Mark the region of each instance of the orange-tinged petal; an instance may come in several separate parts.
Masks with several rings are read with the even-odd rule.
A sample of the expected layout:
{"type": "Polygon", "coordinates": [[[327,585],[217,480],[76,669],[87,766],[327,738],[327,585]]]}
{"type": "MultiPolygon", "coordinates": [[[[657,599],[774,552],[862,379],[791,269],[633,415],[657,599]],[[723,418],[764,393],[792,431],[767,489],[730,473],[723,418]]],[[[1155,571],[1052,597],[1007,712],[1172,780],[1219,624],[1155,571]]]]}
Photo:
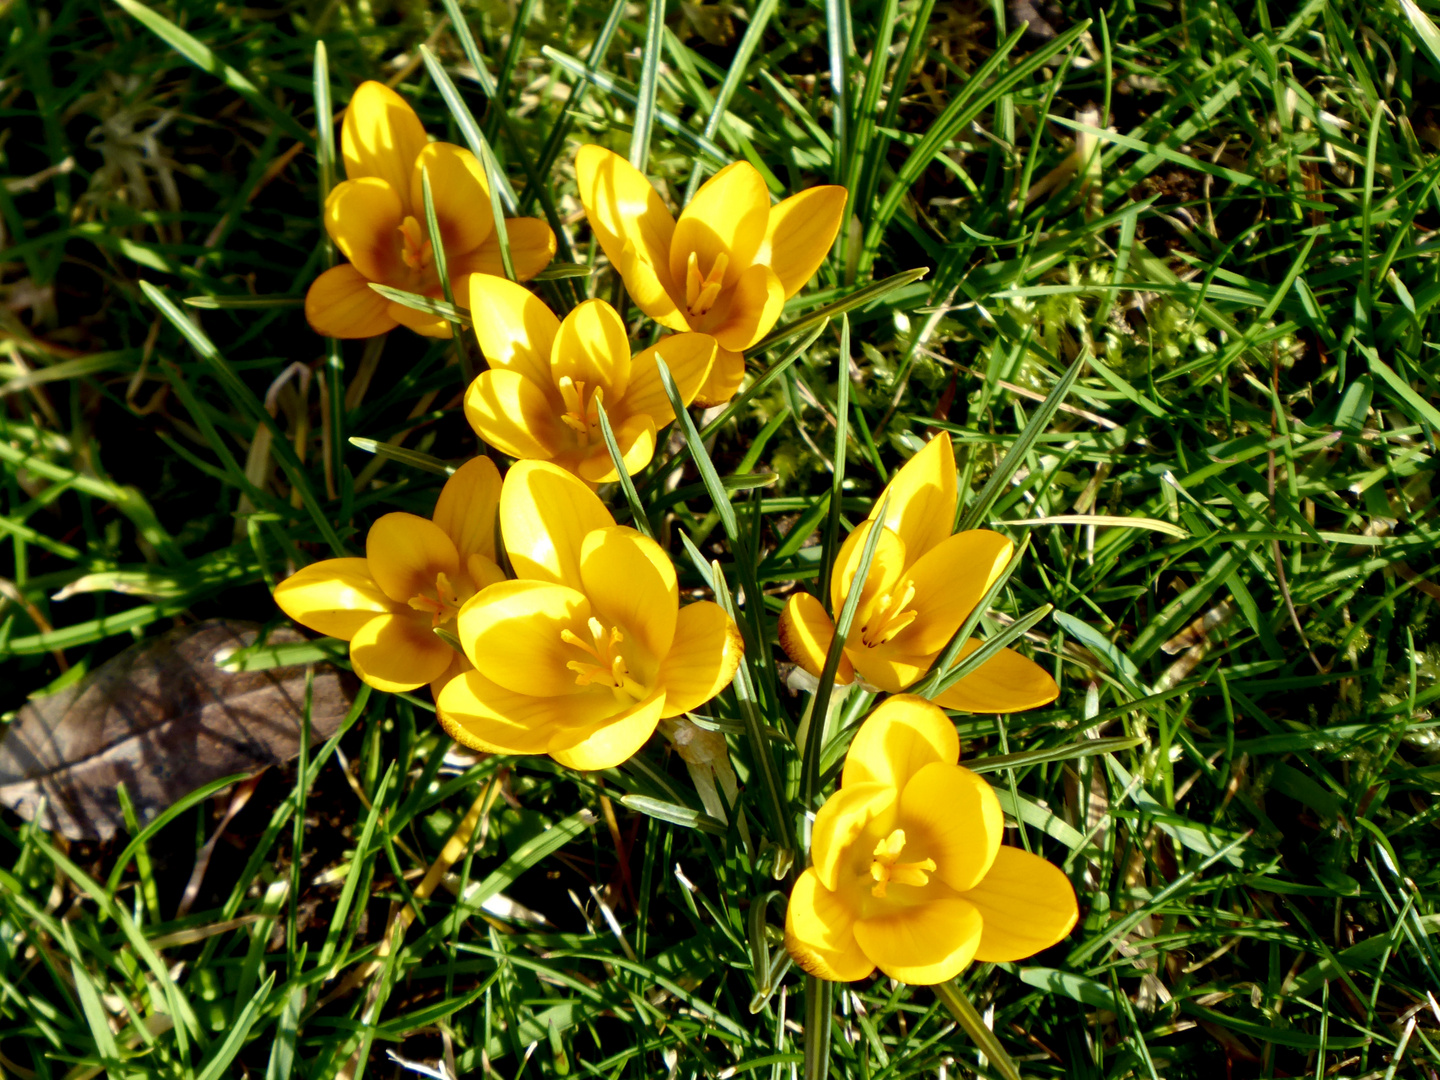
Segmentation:
{"type": "Polygon", "coordinates": [[[387,308],[388,314],[398,323],[424,336],[440,339],[448,339],[452,332],[448,320],[392,301],[387,308]]]}
{"type": "Polygon", "coordinates": [[[411,612],[403,614],[387,614],[374,617],[357,631],[350,643],[350,657],[355,673],[369,685],[386,692],[402,692],[412,690],[439,677],[451,663],[453,650],[431,632],[427,626],[411,612]]]}
{"type": "Polygon", "coordinates": [[[637,258],[650,266],[653,275],[666,293],[674,295],[669,272],[669,259],[675,222],[657,191],[642,174],[617,154],[596,145],[585,145],[577,152],[575,163],[578,193],[593,231],[610,261],[618,267],[627,242],[634,247],[637,258]]]}
{"type": "Polygon", "coordinates": [[[768,266],[756,265],[748,268],[740,276],[728,294],[728,307],[721,320],[711,331],[720,345],[727,349],[742,353],[766,335],[778,319],[784,307],[784,291],[779,279],[768,266]]]}
{"type": "Polygon", "coordinates": [[[853,981],[868,977],[875,967],[861,950],[853,932],[854,918],[839,896],[822,885],[813,870],[805,870],[797,880],[788,902],[784,942],[787,950],[798,966],[808,974],[833,981],[853,981]]]}
{"type": "Polygon", "coordinates": [[[437,718],[446,732],[458,742],[479,750],[511,754],[538,754],[547,752],[550,742],[572,729],[602,722],[616,706],[610,693],[543,697],[509,691],[473,669],[448,683],[437,700],[437,718]]]}
{"type": "Polygon", "coordinates": [[[664,337],[655,345],[635,355],[632,362],[629,389],[616,411],[625,417],[643,413],[652,417],[657,428],[674,421],[674,413],[660,378],[656,358],[663,360],[669,370],[682,402],[688,405],[693,400],[709,374],[716,351],[715,340],[708,335],[695,333],[681,333],[664,337]]]}
{"type": "Polygon", "coordinates": [[[589,300],[581,303],[563,319],[552,344],[550,362],[552,378],[557,386],[562,378],[569,378],[578,385],[583,383],[587,395],[597,385],[603,388],[603,401],[610,410],[622,398],[630,382],[631,360],[629,337],[625,325],[616,311],[604,300],[589,300]]]}
{"type": "Polygon", "coordinates": [[[383,515],[371,528],[366,538],[366,556],[371,574],[383,592],[393,600],[404,603],[422,593],[435,591],[437,574],[457,575],[459,568],[459,557],[454,544],[444,530],[430,520],[406,513],[397,512],[383,515]]]}
{"type": "Polygon", "coordinates": [[[936,655],[944,649],[959,627],[1007,565],[1013,552],[1013,544],[1002,535],[986,530],[969,530],[943,539],[913,563],[900,587],[913,583],[915,591],[911,607],[917,612],[915,620],[892,640],[897,648],[914,655],[936,655]]]}
{"type": "Polygon", "coordinates": [[[583,589],[601,623],[617,627],[647,650],[651,659],[658,662],[670,649],[675,633],[679,599],[675,569],[667,553],[654,541],[627,526],[614,526],[589,532],[581,545],[580,571],[583,589]]]}
{"type": "MultiPolygon", "coordinates": [[[[851,642],[856,642],[867,627],[873,632],[878,628],[869,626],[872,615],[882,615],[875,607],[887,596],[895,597],[894,603],[900,603],[898,590],[907,561],[906,546],[896,534],[883,528],[869,566],[851,628],[851,642]]],[[[867,521],[856,527],[841,546],[831,575],[831,608],[838,614],[842,609],[859,567],[872,523],[867,521]]]]}
{"type": "Polygon", "coordinates": [[[647,698],[590,731],[583,740],[562,747],[556,744],[569,741],[565,736],[552,740],[549,753],[559,763],[569,768],[584,771],[612,768],[621,764],[634,755],[652,735],[665,709],[665,691],[658,689],[647,698]]]}
{"type": "Polygon", "coordinates": [[[417,221],[425,223],[422,174],[428,173],[433,204],[447,255],[458,256],[478,248],[493,232],[494,226],[487,179],[482,165],[469,150],[447,143],[436,142],[425,146],[414,161],[409,184],[410,205],[414,208],[417,221]]]}
{"type": "Polygon", "coordinates": [[[325,227],[341,251],[362,275],[373,281],[386,282],[400,277],[405,270],[400,255],[402,241],[399,230],[404,214],[401,198],[389,184],[375,176],[339,183],[326,199],[324,210],[325,227]]]}
{"type": "Polygon", "coordinates": [[[733,285],[750,265],[765,236],[770,209],[768,190],[760,173],[748,161],[739,161],[723,168],[699,188],[678,219],[669,245],[668,264],[671,280],[677,284],[686,280],[689,258],[692,252],[697,256],[698,269],[702,277],[709,277],[718,257],[724,255],[728,263],[723,280],[725,286],[733,285]]]}
{"type": "Polygon", "coordinates": [[[983,880],[963,896],[980,911],[984,926],[975,958],[985,962],[1007,962],[1027,958],[1057,943],[1067,935],[1078,919],[1077,899],[1072,885],[1060,869],[1041,857],[1012,847],[1001,847],[993,864],[983,880]]]}
{"type": "Polygon", "coordinates": [[[649,262],[634,242],[626,240],[617,262],[612,261],[618,270],[631,298],[642,311],[664,327],[682,332],[692,329],[689,317],[668,289],[666,278],[661,269],[649,262]]]}
{"type": "Polygon", "coordinates": [[[330,337],[350,339],[372,337],[389,331],[397,325],[389,313],[390,302],[369,287],[369,280],[354,266],[347,263],[325,271],[311,285],[306,295],[305,310],[307,321],[317,333],[330,337]]]}
{"type": "Polygon", "coordinates": [[[377,177],[384,180],[398,193],[408,193],[413,165],[428,141],[422,125],[414,110],[393,90],[376,81],[366,81],[357,88],[348,105],[342,125],[342,153],[347,177],[352,180],[364,177],[377,177]]]}
{"type": "Polygon", "coordinates": [[[755,262],[769,265],[781,281],[786,299],[795,295],[811,278],[829,253],[844,219],[847,191],[843,186],[825,185],[803,191],[770,208],[765,239],[755,257],[755,262]]]}
{"type": "MultiPolygon", "coordinates": [[[[788,599],[779,620],[778,637],[780,645],[793,662],[817,679],[823,671],[826,656],[835,632],[835,625],[818,599],[808,593],[794,592],[788,599]]],[[[842,653],[836,675],[836,683],[847,686],[854,679],[854,670],[849,659],[842,653]]]]}
{"type": "MultiPolygon", "coordinates": [[[[535,218],[506,218],[505,222],[512,267],[518,280],[527,281],[534,277],[550,263],[556,251],[556,237],[546,222],[535,218]]],[[[457,259],[452,274],[476,272],[504,278],[504,266],[497,232],[492,232],[480,245],[457,259]]]]}
{"type": "Polygon", "coordinates": [[[472,555],[478,554],[493,562],[495,555],[495,524],[498,510],[501,481],[499,470],[490,458],[481,456],[472,459],[459,468],[446,482],[438,499],[432,519],[454,543],[461,562],[466,563],[472,555]]]}
{"type": "Polygon", "coordinates": [[[363,625],[378,615],[402,610],[379,588],[372,576],[366,560],[362,558],[343,558],[322,561],[302,568],[275,587],[274,598],[279,607],[292,619],[317,632],[349,641],[363,625]]]}
{"type": "Polygon", "coordinates": [[[493,368],[479,374],[471,383],[464,396],[464,411],[467,421],[481,439],[512,457],[548,459],[554,457],[563,445],[563,433],[554,402],[525,373],[501,368],[493,368]]]}
{"type": "Polygon", "coordinates": [[[1004,823],[999,801],[990,785],[972,771],[955,764],[935,762],[921,767],[907,782],[900,795],[899,823],[907,835],[907,853],[913,846],[914,858],[931,858],[936,864],[936,877],[960,893],[972,888],[984,878],[994,861],[1001,842],[1004,823]]]}
{"type": "Polygon", "coordinates": [[[700,601],[679,609],[672,644],[661,662],[657,682],[666,689],[666,716],[673,716],[696,709],[720,693],[733,679],[743,654],[743,640],[736,625],[719,605],[709,601],[700,601]]]}
{"type": "Polygon", "coordinates": [[[572,696],[582,691],[576,672],[566,667],[569,662],[587,660],[586,655],[560,637],[567,630],[587,640],[586,621],[591,617],[591,603],[579,592],[566,586],[537,581],[513,580],[492,585],[465,602],[457,618],[457,632],[468,658],[487,679],[512,692],[545,697],[572,696]]]}
{"type": "Polygon", "coordinates": [[[509,559],[518,576],[581,587],[580,554],[585,535],[592,530],[617,524],[587,483],[553,464],[537,461],[520,461],[509,469],[502,487],[500,507],[502,534],[509,559]]]}
{"type": "Polygon", "coordinates": [[[982,931],[982,919],[978,909],[964,899],[939,899],[873,918],[858,920],[854,927],[855,937],[864,953],[884,974],[903,982],[916,985],[932,985],[947,981],[962,972],[974,957],[982,931]]]}
{"type": "MultiPolygon", "coordinates": [[[[961,710],[974,713],[999,713],[1020,712],[1050,703],[1058,697],[1059,688],[1049,674],[1032,661],[1007,648],[1003,649],[975,671],[960,680],[935,699],[943,708],[961,710]]],[[[981,645],[980,641],[971,638],[961,649],[957,662],[981,645]]]]}
{"type": "Polygon", "coordinates": [[[870,887],[869,871],[874,845],[873,835],[868,845],[859,839],[873,821],[877,823],[872,831],[883,837],[892,830],[899,792],[882,783],[860,783],[845,786],[830,796],[816,813],[811,832],[811,854],[814,870],[820,883],[827,889],[849,892],[859,876],[864,875],[863,887],[867,892],[870,887]]]}
{"type": "Polygon", "coordinates": [[[727,403],[739,389],[745,377],[745,365],[743,353],[719,347],[717,343],[716,355],[706,379],[696,394],[694,404],[705,407],[710,407],[727,403]]]}
{"type": "MultiPolygon", "coordinates": [[[[642,414],[630,417],[616,425],[612,422],[612,429],[627,475],[634,475],[648,465],[653,456],[656,443],[656,425],[652,417],[642,414]]],[[[607,447],[602,442],[592,443],[574,471],[591,484],[612,482],[619,478],[607,447]]]]}
{"type": "Polygon", "coordinates": [[[866,718],[854,735],[843,768],[842,785],[879,782],[900,791],[919,770],[933,763],[956,764],[960,755],[960,742],[953,724],[940,708],[922,698],[912,695],[899,695],[886,700],[866,718]]]}
{"type": "Polygon", "coordinates": [[[550,365],[552,347],[561,322],[539,298],[520,285],[500,277],[477,273],[470,278],[470,305],[473,324],[481,350],[492,368],[501,368],[519,373],[540,388],[560,406],[559,394],[554,391],[550,365]]]}
{"type": "Polygon", "coordinates": [[[941,432],[907,462],[892,478],[870,513],[869,520],[875,520],[882,506],[887,506],[884,523],[904,541],[912,564],[953,532],[957,495],[956,467],[949,433],[941,432]]]}

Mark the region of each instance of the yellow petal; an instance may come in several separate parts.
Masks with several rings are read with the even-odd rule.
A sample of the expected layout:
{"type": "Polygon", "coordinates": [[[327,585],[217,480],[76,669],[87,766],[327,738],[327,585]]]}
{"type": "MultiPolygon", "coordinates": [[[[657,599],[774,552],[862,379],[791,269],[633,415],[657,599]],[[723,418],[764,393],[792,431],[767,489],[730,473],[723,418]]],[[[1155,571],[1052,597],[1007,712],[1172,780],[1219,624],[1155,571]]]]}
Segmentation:
{"type": "MultiPolygon", "coordinates": [[[[556,250],[556,238],[546,222],[535,218],[505,218],[512,267],[519,282],[528,281],[546,267],[553,258],[556,250]]],[[[458,258],[452,274],[478,272],[504,279],[504,267],[497,233],[492,232],[482,243],[470,252],[458,258]]]]}
{"type": "Polygon", "coordinates": [[[860,783],[844,786],[827,799],[815,816],[811,836],[811,857],[818,880],[827,889],[851,893],[855,877],[864,875],[864,889],[868,892],[870,885],[869,871],[874,847],[873,833],[883,836],[892,831],[898,797],[896,789],[880,783],[860,783]],[[860,839],[872,822],[876,823],[868,842],[860,839]]]}
{"type": "Polygon", "coordinates": [[[778,319],[784,307],[784,291],[779,279],[768,266],[756,265],[746,269],[729,292],[728,306],[718,323],[710,330],[722,348],[742,353],[766,335],[778,319]]]}
{"type": "Polygon", "coordinates": [[[579,592],[565,586],[536,581],[512,580],[493,585],[466,601],[457,618],[457,632],[469,659],[480,673],[507,691],[542,697],[573,696],[586,689],[576,682],[576,672],[566,667],[569,662],[586,659],[578,649],[562,640],[562,631],[578,632],[588,640],[585,625],[592,613],[589,601],[579,592]]]}
{"type": "Polygon", "coordinates": [[[843,221],[848,193],[843,186],[825,185],[803,191],[770,208],[765,239],[755,257],[755,262],[769,265],[780,279],[786,300],[795,295],[811,278],[829,253],[843,221]]]}
{"type": "Polygon", "coordinates": [[[665,691],[657,688],[649,697],[591,730],[583,740],[561,747],[556,742],[569,742],[565,735],[553,740],[549,753],[558,762],[568,768],[584,771],[612,768],[622,764],[636,753],[653,733],[665,709],[665,691]]]}
{"type": "Polygon", "coordinates": [[[669,245],[668,264],[671,282],[685,281],[690,254],[696,254],[700,275],[708,277],[718,257],[724,255],[728,263],[724,276],[725,286],[733,285],[750,265],[765,236],[770,208],[768,191],[760,173],[748,161],[739,161],[723,168],[699,188],[678,219],[669,245]]]}
{"type": "Polygon", "coordinates": [[[578,193],[595,236],[612,264],[620,268],[627,241],[634,249],[633,259],[647,264],[654,279],[665,293],[675,295],[669,271],[669,258],[675,222],[657,191],[644,176],[624,159],[597,145],[585,145],[577,152],[575,163],[578,193]]]}
{"type": "Polygon", "coordinates": [[[689,405],[708,376],[716,353],[715,340],[707,334],[683,333],[664,337],[655,345],[635,355],[632,362],[629,389],[619,407],[627,417],[642,412],[652,417],[657,428],[662,427],[676,419],[660,378],[656,358],[663,360],[670,372],[682,402],[689,405]]]}
{"type": "Polygon", "coordinates": [[[525,373],[501,368],[493,368],[483,372],[473,380],[464,397],[464,411],[467,421],[479,437],[511,457],[549,459],[558,453],[564,442],[555,404],[525,373]]]}
{"type": "Polygon", "coordinates": [[[736,625],[719,605],[709,601],[700,601],[687,605],[678,612],[672,643],[660,665],[658,683],[666,689],[666,716],[673,716],[696,709],[720,693],[733,679],[743,654],[743,640],[736,625]]]}
{"type": "Polygon", "coordinates": [[[466,569],[472,583],[478,591],[492,584],[507,580],[504,570],[493,560],[481,554],[471,554],[466,561],[466,569]]]}
{"type": "Polygon", "coordinates": [[[502,487],[500,506],[502,534],[510,561],[517,576],[581,587],[580,554],[585,535],[592,530],[616,525],[614,519],[586,483],[557,466],[539,461],[520,461],[509,469],[502,487]]]}
{"type": "Polygon", "coordinates": [[[387,183],[375,176],[339,183],[326,199],[324,213],[326,229],[341,251],[361,274],[372,281],[386,282],[403,277],[405,267],[400,257],[401,237],[399,231],[404,213],[400,195],[387,183]]]}
{"type": "Polygon", "coordinates": [[[451,337],[450,323],[445,319],[392,301],[387,308],[387,312],[391,318],[415,332],[431,338],[444,339],[451,337]]]}
{"type": "Polygon", "coordinates": [[[891,694],[899,693],[913,684],[930,669],[934,659],[933,655],[917,656],[895,647],[894,642],[881,644],[872,648],[864,646],[860,638],[853,632],[845,648],[861,676],[876,688],[891,694]]]}
{"type": "Polygon", "coordinates": [[[674,636],[678,610],[678,590],[674,566],[666,552],[654,541],[625,525],[593,530],[585,536],[581,548],[580,571],[583,591],[588,597],[596,615],[604,625],[619,627],[628,638],[643,646],[655,664],[669,652],[674,636]]]}
{"type": "MultiPolygon", "coordinates": [[[[778,635],[779,643],[791,660],[811,675],[817,677],[822,673],[826,657],[835,632],[835,625],[819,600],[805,592],[794,592],[788,599],[779,620],[778,635]]],[[[836,682],[841,685],[848,685],[854,679],[854,670],[849,659],[842,653],[836,675],[836,682]]]]}
{"type": "Polygon", "coordinates": [[[412,690],[439,677],[450,664],[453,650],[430,631],[414,613],[377,615],[359,629],[350,641],[350,659],[355,672],[366,683],[384,692],[402,692],[412,690]]]}
{"type": "Polygon", "coordinates": [[[377,177],[386,181],[397,193],[408,192],[412,169],[417,157],[427,144],[427,138],[420,120],[411,107],[395,91],[375,81],[366,81],[357,88],[348,105],[342,126],[342,153],[347,177],[352,180],[364,177],[377,177]]]}
{"type": "MultiPolygon", "coordinates": [[[[652,417],[642,414],[629,417],[615,426],[612,419],[612,429],[627,475],[634,475],[643,469],[652,459],[656,443],[656,426],[652,417]]],[[[591,444],[579,460],[574,471],[589,483],[596,484],[616,481],[618,476],[608,450],[603,441],[591,444]]]]}
{"type": "Polygon", "coordinates": [[[960,754],[960,742],[953,724],[940,708],[915,695],[899,695],[887,699],[866,718],[854,735],[843,768],[842,785],[879,782],[900,791],[920,769],[932,763],[957,764],[960,754]]]}
{"type": "Polygon", "coordinates": [[[342,558],[322,561],[302,568],[276,586],[274,596],[277,605],[292,619],[317,632],[348,641],[365,624],[377,615],[401,610],[381,590],[372,577],[366,560],[362,558],[342,558]]]}
{"type": "Polygon", "coordinates": [[[664,327],[681,332],[691,329],[690,319],[669,290],[666,272],[660,266],[650,264],[634,242],[627,240],[615,265],[619,272],[631,298],[642,311],[664,327]]]}
{"type": "Polygon", "coordinates": [[[469,150],[447,143],[436,142],[425,146],[415,160],[409,183],[410,203],[422,228],[425,220],[422,173],[428,172],[434,209],[447,255],[459,256],[480,246],[493,232],[493,220],[487,179],[482,165],[469,150]]]}
{"type": "Polygon", "coordinates": [[[806,870],[797,879],[787,906],[784,944],[797,965],[808,974],[833,981],[853,981],[868,977],[875,968],[861,950],[853,932],[854,918],[837,895],[820,884],[813,870],[806,870]]]}
{"type": "MultiPolygon", "coordinates": [[[[886,596],[895,597],[894,604],[900,604],[897,592],[907,562],[905,545],[896,534],[887,529],[883,529],[874,551],[852,624],[848,645],[858,643],[872,616],[877,614],[876,607],[886,596]]],[[[872,523],[867,521],[852,530],[838,552],[831,579],[831,609],[838,614],[842,610],[860,563],[872,523]]]]}
{"type": "Polygon", "coordinates": [[[710,407],[727,403],[739,389],[745,377],[745,365],[743,353],[721,348],[717,345],[716,356],[705,381],[695,395],[694,404],[704,407],[710,407]]]}
{"type": "Polygon", "coordinates": [[[465,563],[472,554],[480,554],[493,561],[495,557],[495,524],[498,508],[501,479],[498,469],[489,457],[480,456],[471,459],[452,474],[442,489],[432,519],[454,543],[461,562],[465,563]]]}
{"type": "Polygon", "coordinates": [[[889,498],[884,524],[903,539],[911,562],[917,561],[928,551],[953,532],[956,503],[956,469],[952,445],[948,433],[941,432],[907,462],[893,477],[872,509],[868,519],[874,520],[889,498]]]}
{"type": "Polygon", "coordinates": [[[369,287],[369,281],[352,265],[347,263],[325,271],[311,285],[306,295],[305,310],[307,321],[316,332],[326,336],[349,339],[370,337],[387,332],[396,326],[396,322],[388,313],[390,302],[369,287]]]}
{"type": "Polygon", "coordinates": [[[477,273],[470,278],[470,305],[473,324],[481,351],[491,366],[517,372],[545,391],[558,408],[560,402],[558,394],[554,392],[550,366],[552,346],[561,323],[540,299],[519,284],[498,277],[477,273]]]}
{"type": "Polygon", "coordinates": [[[1057,943],[1067,935],[1078,920],[1077,898],[1072,885],[1061,870],[1043,858],[1012,847],[1001,847],[991,868],[982,881],[963,896],[980,911],[984,926],[975,958],[985,962],[1008,962],[1027,958],[1057,943]]]}
{"type": "Polygon", "coordinates": [[[458,742],[476,749],[497,753],[516,754],[538,754],[546,752],[552,740],[578,725],[599,724],[614,706],[610,695],[571,695],[563,697],[539,697],[507,690],[473,670],[448,682],[437,701],[437,718],[446,732],[458,742]]]}
{"type": "Polygon", "coordinates": [[[629,339],[624,323],[612,307],[603,300],[590,300],[581,303],[563,319],[552,345],[549,361],[552,377],[557,386],[562,378],[570,378],[577,386],[583,383],[587,402],[590,391],[598,385],[603,388],[603,402],[611,411],[623,397],[630,381],[631,359],[629,339]]]}
{"type": "Polygon", "coordinates": [[[998,799],[990,785],[972,771],[953,763],[935,762],[921,767],[907,782],[900,795],[899,823],[907,835],[907,853],[913,847],[915,859],[929,858],[935,861],[937,878],[960,893],[972,888],[988,873],[1000,847],[1004,823],[998,799]]]}
{"type": "MultiPolygon", "coordinates": [[[[1003,649],[974,672],[959,681],[935,699],[943,708],[961,710],[974,713],[1003,713],[1018,712],[1039,707],[1055,700],[1059,692],[1058,686],[1047,672],[1032,661],[1007,648],[1003,649]]],[[[961,649],[957,662],[981,645],[980,641],[971,638],[961,649]]]]}
{"type": "Polygon", "coordinates": [[[917,618],[892,640],[895,646],[911,654],[933,656],[941,652],[962,623],[1007,565],[1013,552],[1012,543],[1000,534],[986,530],[970,530],[943,539],[914,562],[900,587],[913,583],[915,590],[912,606],[917,618]]]}
{"type": "Polygon", "coordinates": [[[975,954],[982,931],[982,919],[977,908],[964,899],[940,899],[876,917],[857,921],[854,927],[855,937],[864,953],[884,974],[903,982],[916,985],[935,985],[955,977],[969,964],[975,954]]]}
{"type": "Polygon", "coordinates": [[[451,648],[450,662],[444,671],[430,683],[432,699],[438,702],[440,696],[448,682],[474,669],[462,652],[458,652],[451,648]]]}
{"type": "Polygon", "coordinates": [[[459,558],[454,544],[444,531],[432,521],[411,514],[397,512],[384,515],[371,527],[366,540],[366,556],[371,574],[386,596],[403,604],[423,593],[434,593],[438,573],[455,576],[459,570],[459,558]]]}

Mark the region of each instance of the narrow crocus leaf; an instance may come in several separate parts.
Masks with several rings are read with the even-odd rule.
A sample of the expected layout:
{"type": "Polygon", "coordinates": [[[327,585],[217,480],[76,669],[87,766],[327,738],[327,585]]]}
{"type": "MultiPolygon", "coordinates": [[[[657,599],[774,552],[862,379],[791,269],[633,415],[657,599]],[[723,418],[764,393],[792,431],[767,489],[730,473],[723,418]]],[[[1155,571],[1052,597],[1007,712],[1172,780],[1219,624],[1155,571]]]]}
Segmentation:
{"type": "Polygon", "coordinates": [[[410,308],[447,319],[454,323],[467,327],[472,325],[470,314],[456,305],[375,282],[370,282],[368,287],[386,298],[410,308]]]}
{"type": "Polygon", "coordinates": [[[905,271],[866,286],[845,297],[773,331],[746,352],[748,356],[760,353],[813,327],[839,315],[869,304],[887,294],[923,278],[930,272],[930,267],[920,267],[905,271]]]}
{"type": "Polygon", "coordinates": [[[937,996],[997,1072],[1007,1080],[1022,1080],[1019,1070],[1002,1046],[997,1036],[984,1022],[982,1017],[961,989],[953,981],[935,985],[934,990],[937,996]]]}
{"type": "Polygon", "coordinates": [[[662,384],[685,439],[687,447],[695,463],[726,533],[732,545],[738,540],[738,524],[733,508],[722,483],[666,364],[658,354],[655,361],[662,384]]]}
{"type": "Polygon", "coordinates": [[[602,435],[627,503],[631,511],[634,527],[647,537],[653,538],[653,532],[615,437],[606,411],[602,402],[597,400],[597,414],[602,435]]]}
{"type": "Polygon", "coordinates": [[[350,437],[349,443],[362,450],[398,461],[437,475],[450,476],[457,470],[457,466],[428,454],[372,439],[359,437],[350,437]]]}
{"type": "Polygon", "coordinates": [[[940,669],[938,663],[931,676],[934,681],[934,689],[922,696],[936,697],[965,677],[975,671],[1051,613],[1053,605],[1045,604],[1017,620],[1003,631],[988,639],[977,649],[949,669],[940,669]]]}

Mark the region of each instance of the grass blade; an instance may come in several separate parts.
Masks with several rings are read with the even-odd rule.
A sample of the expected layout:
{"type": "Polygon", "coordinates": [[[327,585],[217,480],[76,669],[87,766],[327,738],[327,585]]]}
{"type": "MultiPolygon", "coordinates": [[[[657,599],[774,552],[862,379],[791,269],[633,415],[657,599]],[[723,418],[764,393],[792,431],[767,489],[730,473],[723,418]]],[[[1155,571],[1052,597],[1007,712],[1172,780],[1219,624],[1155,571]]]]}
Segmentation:
{"type": "Polygon", "coordinates": [[[661,56],[666,0],[649,0],[646,35],[629,155],[629,163],[643,174],[647,171],[650,151],[651,132],[655,114],[658,72],[661,56]]]}

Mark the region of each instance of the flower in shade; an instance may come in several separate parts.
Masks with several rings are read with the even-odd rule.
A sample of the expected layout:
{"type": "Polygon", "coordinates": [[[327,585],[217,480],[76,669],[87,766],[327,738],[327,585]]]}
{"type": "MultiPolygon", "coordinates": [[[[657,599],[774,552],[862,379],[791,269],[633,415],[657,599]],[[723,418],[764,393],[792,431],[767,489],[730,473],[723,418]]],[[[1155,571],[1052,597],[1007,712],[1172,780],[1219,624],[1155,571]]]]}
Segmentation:
{"type": "Polygon", "coordinates": [[[812,187],[772,207],[763,177],[749,162],[737,162],[720,170],[701,187],[676,220],[645,176],[618,155],[594,144],[580,148],[575,161],[580,197],[595,235],[635,303],[654,320],[674,331],[692,330],[713,335],[720,346],[715,365],[697,400],[706,405],[722,403],[734,395],[744,376],[744,353],[774,327],[786,300],[797,293],[813,275],[829,251],[842,222],[847,196],[845,187],[831,185],[812,187]]]}
{"type": "MultiPolygon", "coordinates": [[[[447,143],[429,143],[418,116],[398,94],[378,82],[366,81],[354,92],[344,117],[341,143],[347,179],[331,190],[324,207],[325,228],[349,262],[322,273],[310,287],[305,302],[306,317],[316,332],[339,338],[364,338],[384,333],[401,324],[430,337],[449,337],[448,321],[389,300],[369,287],[372,282],[441,300],[443,292],[426,223],[421,172],[428,173],[434,209],[456,303],[469,296],[467,278],[472,273],[503,275],[503,267],[485,170],[470,151],[447,143]]],[[[519,279],[528,280],[548,264],[556,248],[555,236],[544,222],[529,217],[504,221],[513,267],[519,279]]]]}
{"type": "Polygon", "coordinates": [[[390,692],[409,691],[429,682],[435,692],[469,664],[435,630],[454,632],[457,611],[476,591],[505,577],[495,561],[495,522],[501,487],[499,472],[491,460],[480,456],[458,469],[444,485],[431,520],[401,511],[379,517],[366,536],[366,557],[325,560],[303,568],[276,586],[274,598],[285,614],[308,628],[350,642],[350,658],[356,674],[373,687],[390,692]]]}
{"type": "Polygon", "coordinates": [[[628,473],[634,474],[650,462],[659,430],[675,418],[662,384],[655,359],[665,360],[682,401],[689,405],[709,373],[717,349],[713,337],[697,333],[673,334],[632,357],[625,325],[613,308],[601,299],[583,302],[561,321],[527,289],[500,278],[476,274],[471,280],[470,298],[477,339],[490,367],[473,381],[465,396],[465,414],[479,437],[514,458],[550,460],[593,484],[618,479],[601,432],[598,409],[603,405],[628,473]]]}
{"type": "Polygon", "coordinates": [[[840,981],[863,979],[876,969],[906,983],[929,985],[952,979],[974,959],[989,962],[1020,960],[1059,942],[1076,923],[1078,911],[1074,889],[1060,869],[1036,855],[1001,844],[1004,817],[993,789],[973,772],[959,765],[960,745],[953,725],[938,707],[910,694],[884,701],[857,730],[843,768],[841,787],[816,813],[811,840],[812,865],[797,880],[787,908],[785,946],[798,965],[813,976],[840,981]]]}
{"type": "Polygon", "coordinates": [[[439,721],[454,739],[477,749],[509,754],[547,754],[572,769],[603,769],[626,761],[647,741],[661,719],[698,708],[731,682],[744,649],[736,625],[717,604],[703,600],[680,607],[675,570],[663,548],[632,529],[618,526],[595,494],[577,477],[548,462],[520,461],[507,472],[500,499],[501,532],[516,578],[487,587],[466,603],[458,618],[458,636],[474,669],[450,681],[436,700],[439,721]]]}
{"type": "MultiPolygon", "coordinates": [[[[951,535],[957,503],[956,469],[950,436],[942,432],[897,472],[864,522],[853,530],[839,550],[830,580],[831,611],[839,612],[851,588],[870,530],[881,530],[836,674],[837,683],[848,684],[858,675],[873,687],[891,694],[905,689],[925,674],[1008,563],[1014,548],[1008,539],[990,530],[969,530],[951,535]]],[[[1009,649],[1003,649],[934,699],[944,708],[984,713],[1021,712],[1054,701],[1059,690],[1052,678],[1034,662],[1009,649]]],[[[810,674],[820,676],[836,625],[817,598],[798,591],[789,597],[779,620],[779,641],[791,659],[810,674]]],[[[958,662],[981,645],[973,638],[960,649],[958,662]]]]}

